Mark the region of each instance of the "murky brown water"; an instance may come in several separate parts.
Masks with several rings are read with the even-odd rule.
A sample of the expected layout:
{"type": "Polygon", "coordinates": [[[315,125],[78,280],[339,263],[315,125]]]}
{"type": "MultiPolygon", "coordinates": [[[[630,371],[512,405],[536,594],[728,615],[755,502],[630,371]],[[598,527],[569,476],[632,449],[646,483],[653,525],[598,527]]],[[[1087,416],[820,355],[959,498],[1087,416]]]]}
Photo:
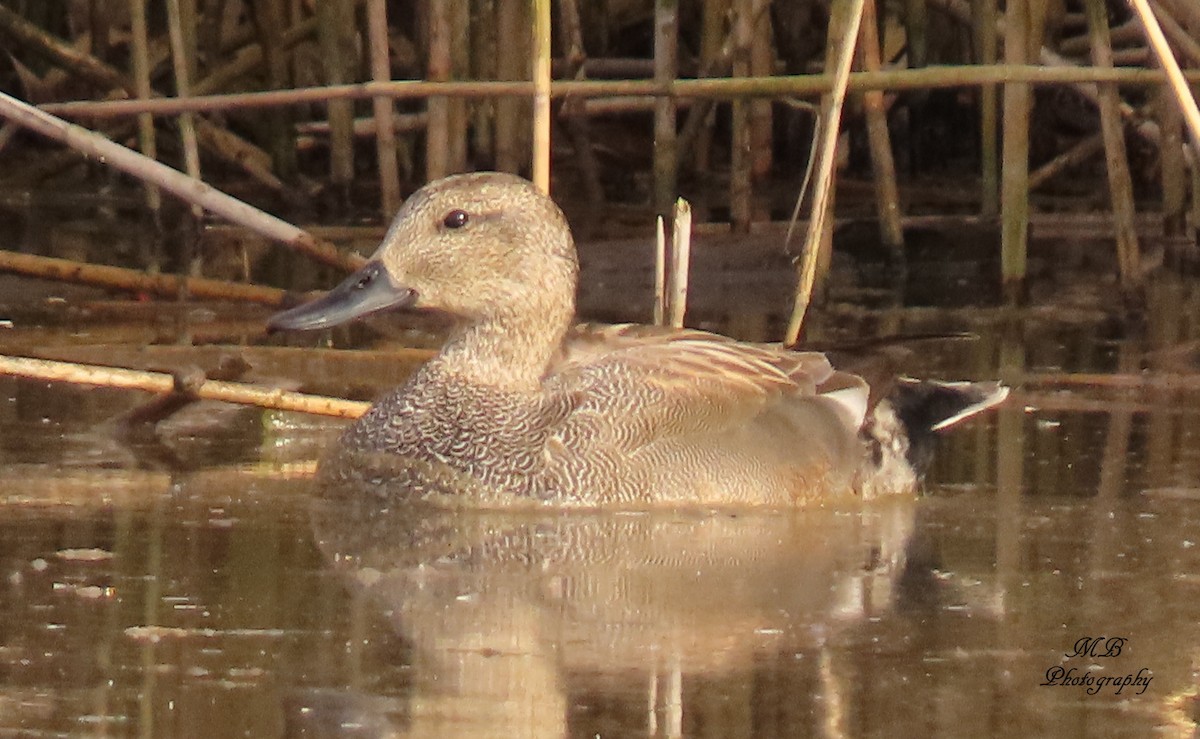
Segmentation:
{"type": "MultiPolygon", "coordinates": [[[[288,416],[200,407],[159,437],[117,442],[103,422],[137,402],[128,394],[0,379],[0,735],[303,736],[1133,736],[1194,734],[1200,662],[1200,365],[1200,289],[1166,281],[1154,290],[1146,330],[1129,330],[1107,312],[1103,297],[1065,299],[1021,314],[947,309],[830,310],[816,332],[829,337],[973,328],[979,341],[934,341],[918,352],[912,374],[1005,378],[1018,389],[1001,413],[945,438],[923,499],[858,510],[761,515],[426,515],[375,509],[369,501],[320,500],[310,464],[337,425],[288,416]],[[1091,685],[1045,685],[1049,677],[1090,678],[1091,685]]],[[[30,332],[19,325],[0,335],[3,346],[118,357],[123,350],[111,319],[30,332]]],[[[311,387],[365,392],[392,381],[356,365],[295,368],[287,349],[256,354],[273,372],[307,377],[311,387]]],[[[186,332],[237,345],[256,325],[212,327],[222,316],[202,315],[186,332]]],[[[161,347],[142,359],[150,366],[178,348],[161,347]]]]}

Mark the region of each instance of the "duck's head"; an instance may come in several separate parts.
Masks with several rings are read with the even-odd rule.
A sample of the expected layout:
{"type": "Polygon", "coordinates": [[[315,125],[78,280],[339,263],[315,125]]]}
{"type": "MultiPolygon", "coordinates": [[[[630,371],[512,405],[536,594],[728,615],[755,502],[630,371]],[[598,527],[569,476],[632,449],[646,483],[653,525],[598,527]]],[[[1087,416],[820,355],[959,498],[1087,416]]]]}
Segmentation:
{"type": "Polygon", "coordinates": [[[563,314],[568,322],[572,313],[578,262],[568,226],[559,208],[530,182],[514,175],[487,172],[452,176],[430,183],[413,194],[402,206],[382,243],[369,262],[321,298],[276,315],[269,320],[270,330],[324,329],[360,317],[395,308],[425,308],[448,312],[470,322],[483,322],[499,316],[522,315],[544,319],[563,314]]]}

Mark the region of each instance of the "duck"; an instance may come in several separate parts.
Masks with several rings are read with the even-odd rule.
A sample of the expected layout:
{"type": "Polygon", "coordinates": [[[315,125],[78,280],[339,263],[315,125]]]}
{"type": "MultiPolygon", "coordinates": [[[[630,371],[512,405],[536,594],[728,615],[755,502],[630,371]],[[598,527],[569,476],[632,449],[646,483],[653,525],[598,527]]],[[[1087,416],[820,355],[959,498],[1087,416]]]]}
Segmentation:
{"type": "Polygon", "coordinates": [[[440,350],[345,430],[321,464],[334,478],[362,483],[378,495],[451,507],[631,510],[671,508],[788,508],[840,504],[915,493],[919,480],[917,441],[1001,403],[1008,392],[1001,384],[900,380],[880,399],[860,374],[834,368],[825,354],[766,343],[750,343],[699,330],[637,325],[574,325],[578,262],[570,226],[556,203],[529,181],[508,173],[480,172],[448,176],[425,185],[404,201],[374,255],[357,271],[321,297],[272,316],[269,331],[320,330],[389,310],[428,310],[450,315],[453,327],[440,350]]]}

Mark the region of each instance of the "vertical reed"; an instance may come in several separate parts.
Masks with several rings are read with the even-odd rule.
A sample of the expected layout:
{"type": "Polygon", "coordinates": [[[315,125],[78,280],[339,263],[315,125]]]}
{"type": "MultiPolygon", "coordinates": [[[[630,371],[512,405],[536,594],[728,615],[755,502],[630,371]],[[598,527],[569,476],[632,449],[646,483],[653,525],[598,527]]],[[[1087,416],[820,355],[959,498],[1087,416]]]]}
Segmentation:
{"type": "MultiPolygon", "coordinates": [[[[1121,287],[1127,292],[1133,289],[1140,279],[1137,234],[1134,221],[1135,209],[1123,128],[1119,107],[1120,99],[1115,84],[1098,84],[1101,125],[1105,143],[1109,189],[1116,230],[1116,241],[1121,287]]],[[[1094,67],[1111,69],[1113,62],[1106,6],[1103,0],[1086,0],[1085,5],[1091,40],[1091,51],[1094,67]]]]}
{"type": "MultiPolygon", "coordinates": [[[[563,105],[565,117],[565,127],[571,139],[587,198],[593,204],[597,206],[605,202],[606,196],[600,176],[600,167],[593,148],[589,122],[586,115],[574,115],[569,112],[573,103],[582,109],[583,100],[566,100],[563,105]]],[[[567,66],[565,77],[569,79],[582,79],[586,77],[584,66],[587,56],[584,44],[578,0],[559,0],[559,13],[563,51],[567,66]]]]}
{"type": "MultiPolygon", "coordinates": [[[[138,99],[150,99],[151,91],[146,14],[146,0],[129,0],[129,9],[131,20],[131,43],[133,75],[138,99]]],[[[142,113],[137,116],[139,149],[146,157],[157,159],[157,145],[153,117],[148,113],[142,113]]],[[[147,206],[150,210],[156,226],[161,226],[161,194],[157,187],[147,183],[144,187],[147,206]]]]}
{"type": "MultiPolygon", "coordinates": [[[[733,100],[731,112],[730,211],[731,226],[734,232],[748,233],[752,217],[752,193],[750,115],[748,99],[739,97],[733,100]]],[[[753,41],[753,0],[733,0],[733,38],[732,77],[748,77],[750,73],[750,48],[753,41]]]]}
{"type": "MultiPolygon", "coordinates": [[[[375,97],[372,102],[380,186],[381,210],[384,221],[390,221],[400,206],[400,193],[394,122],[394,108],[391,99],[386,97],[375,97]]],[[[390,50],[387,20],[386,0],[368,0],[368,35],[372,79],[377,82],[391,81],[390,50]]]]}
{"type": "Polygon", "coordinates": [[[1187,176],[1186,158],[1180,155],[1184,150],[1182,115],[1173,92],[1168,85],[1164,85],[1158,92],[1156,103],[1158,118],[1162,133],[1159,156],[1162,185],[1163,230],[1165,236],[1181,236],[1185,233],[1187,220],[1186,216],[1187,176]]]}
{"type": "MultiPolygon", "coordinates": [[[[751,174],[752,186],[763,181],[769,176],[773,162],[773,100],[764,98],[754,98],[749,101],[749,113],[751,174]]],[[[751,26],[752,42],[750,52],[750,75],[757,77],[766,77],[775,75],[776,56],[769,9],[769,0],[751,0],[751,26]]]]}
{"type": "MultiPolygon", "coordinates": [[[[839,7],[844,14],[836,24],[832,16],[830,21],[829,48],[836,49],[836,63],[833,68],[834,78],[833,89],[822,98],[822,117],[819,129],[821,138],[812,205],[802,258],[798,271],[798,283],[793,310],[784,339],[785,346],[797,344],[807,307],[811,301],[821,250],[821,241],[830,220],[833,174],[837,142],[840,131],[841,112],[845,97],[851,65],[863,15],[864,0],[850,0],[839,7]]],[[[832,65],[826,64],[827,74],[832,65]]]]}
{"type": "MultiPolygon", "coordinates": [[[[454,0],[451,4],[451,74],[453,79],[469,79],[471,67],[471,15],[470,0],[454,0]]],[[[449,130],[447,159],[448,165],[453,172],[462,172],[467,168],[469,115],[468,100],[459,97],[449,99],[448,114],[448,124],[449,130]]]]}
{"type": "MultiPolygon", "coordinates": [[[[999,125],[997,87],[989,84],[979,88],[980,124],[981,213],[985,216],[997,216],[1000,211],[1000,166],[997,146],[999,125]]],[[[976,62],[986,65],[995,64],[998,56],[997,11],[997,0],[972,0],[973,41],[976,47],[976,62]]]]}
{"type": "Polygon", "coordinates": [[[682,198],[678,198],[674,205],[671,248],[669,322],[673,328],[683,328],[687,305],[690,270],[690,257],[692,214],[690,204],[682,198]]]}
{"type": "MultiPolygon", "coordinates": [[[[1009,82],[1004,85],[1003,106],[1003,160],[1001,204],[1002,221],[1001,232],[1001,272],[1006,293],[1011,300],[1017,298],[1026,273],[1027,247],[1029,215],[1028,182],[1029,130],[1031,107],[1031,92],[1029,83],[1009,82]]],[[[1004,60],[1010,64],[1023,64],[1027,62],[1028,44],[1028,0],[1008,0],[1005,27],[1004,60]]]]}
{"type": "MultiPolygon", "coordinates": [[[[654,208],[658,214],[665,214],[675,197],[677,188],[676,109],[675,100],[669,96],[661,95],[655,99],[653,150],[654,188],[654,208]]],[[[654,78],[661,84],[667,85],[677,77],[679,14],[677,0],[655,0],[654,47],[654,78]]]]}
{"type": "MultiPolygon", "coordinates": [[[[290,68],[287,49],[282,38],[286,29],[287,8],[284,0],[261,0],[253,5],[255,24],[262,49],[267,73],[267,85],[269,89],[285,89],[291,86],[290,68]]],[[[267,122],[271,159],[276,172],[284,179],[295,181],[298,169],[294,132],[293,117],[289,108],[275,108],[261,113],[267,122]]]]}
{"type": "MultiPolygon", "coordinates": [[[[470,36],[471,76],[475,79],[485,80],[498,78],[497,50],[498,46],[495,0],[470,0],[471,7],[470,36]]],[[[474,105],[471,132],[475,155],[481,160],[493,162],[493,166],[500,168],[495,163],[494,130],[493,125],[496,115],[496,100],[480,100],[474,105]]]]}
{"type": "Polygon", "coordinates": [[[532,71],[535,90],[533,109],[533,181],[543,192],[550,193],[551,127],[550,91],[551,85],[551,0],[534,0],[533,5],[532,71]]]}
{"type": "MultiPolygon", "coordinates": [[[[353,31],[353,4],[340,2],[317,2],[316,12],[319,19],[318,36],[326,80],[330,86],[352,82],[352,62],[354,54],[353,31]]],[[[330,175],[332,184],[347,203],[354,170],[353,103],[347,100],[332,100],[327,103],[327,115],[330,127],[330,175]]]]}
{"type": "MultiPolygon", "coordinates": [[[[502,80],[527,80],[530,75],[529,61],[530,57],[531,25],[528,18],[530,7],[528,0],[496,0],[496,39],[497,77],[502,80]]],[[[530,121],[528,105],[524,99],[505,97],[496,100],[494,134],[495,168],[502,171],[520,172],[528,161],[530,121]]]]}
{"type": "MultiPolygon", "coordinates": [[[[452,64],[451,43],[451,19],[452,3],[448,0],[440,0],[424,4],[427,14],[427,63],[426,78],[431,81],[448,81],[451,77],[452,64]]],[[[427,99],[428,122],[426,132],[425,160],[426,164],[425,175],[427,181],[435,180],[450,174],[449,159],[449,99],[442,96],[434,96],[427,99]]]]}
{"type": "MultiPolygon", "coordinates": [[[[730,9],[730,0],[704,0],[703,7],[700,58],[701,64],[700,77],[716,75],[728,48],[726,27],[730,9]]],[[[694,145],[690,148],[692,171],[699,173],[710,171],[711,163],[711,146],[713,138],[714,107],[711,101],[700,99],[695,101],[685,124],[685,132],[680,137],[686,147],[689,139],[688,129],[695,126],[694,145]]]]}
{"type": "MultiPolygon", "coordinates": [[[[189,50],[186,45],[183,29],[183,19],[179,0],[167,0],[169,34],[177,96],[183,98],[190,96],[190,75],[189,50]]],[[[186,174],[195,179],[201,179],[199,153],[197,140],[194,114],[184,113],[179,116],[179,125],[184,152],[186,174]]],[[[201,254],[194,249],[195,231],[190,228],[185,237],[184,252],[188,275],[199,276],[202,271],[201,254]]],[[[198,224],[203,215],[203,210],[197,205],[192,204],[191,213],[194,224],[198,224]]]]}
{"type": "MultiPolygon", "coordinates": [[[[890,137],[887,124],[883,92],[876,90],[863,93],[869,144],[873,166],[876,194],[876,204],[881,236],[895,263],[900,264],[904,258],[904,240],[895,167],[890,137]]],[[[881,55],[876,0],[865,0],[859,41],[862,67],[865,71],[878,71],[881,67],[881,55]]]]}
{"type": "Polygon", "coordinates": [[[655,325],[660,326],[665,325],[669,300],[666,283],[667,257],[665,225],[664,216],[660,214],[656,218],[655,243],[655,275],[653,321],[655,325]]]}

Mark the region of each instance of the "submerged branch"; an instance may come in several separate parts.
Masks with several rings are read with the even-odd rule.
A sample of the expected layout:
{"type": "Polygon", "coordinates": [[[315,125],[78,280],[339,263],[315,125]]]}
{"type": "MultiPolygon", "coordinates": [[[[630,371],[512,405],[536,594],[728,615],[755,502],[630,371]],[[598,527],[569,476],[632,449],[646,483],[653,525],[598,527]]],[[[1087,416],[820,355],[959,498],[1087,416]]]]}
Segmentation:
{"type": "MultiPolygon", "coordinates": [[[[179,383],[176,377],[168,373],[140,371],[118,368],[0,355],[0,374],[75,384],[140,390],[160,394],[177,392],[179,383]]],[[[299,412],[350,419],[363,415],[369,407],[369,403],[308,394],[243,383],[209,380],[205,380],[188,387],[186,391],[201,399],[221,401],[270,409],[299,412]]]]}

